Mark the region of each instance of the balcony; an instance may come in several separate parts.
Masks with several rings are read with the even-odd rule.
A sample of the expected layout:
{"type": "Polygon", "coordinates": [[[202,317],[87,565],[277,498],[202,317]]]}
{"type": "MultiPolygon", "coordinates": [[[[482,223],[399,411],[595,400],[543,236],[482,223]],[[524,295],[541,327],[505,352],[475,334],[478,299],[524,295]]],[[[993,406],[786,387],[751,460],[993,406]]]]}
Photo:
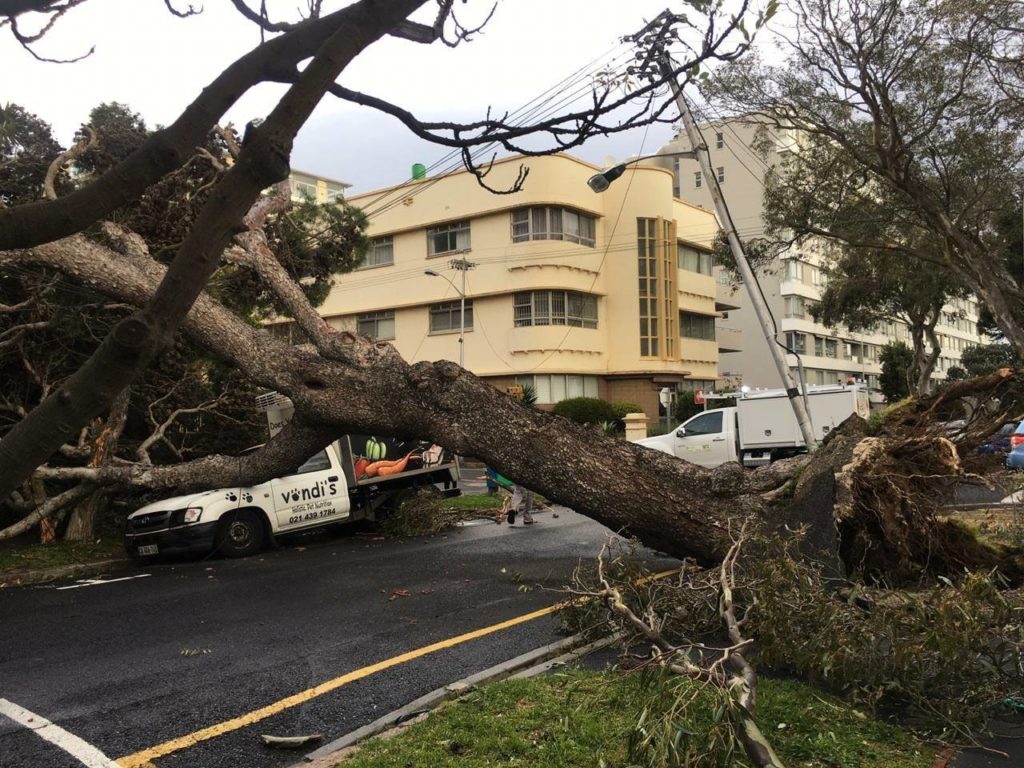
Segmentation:
{"type": "Polygon", "coordinates": [[[737,329],[716,326],[715,332],[719,353],[734,353],[743,351],[743,335],[741,331],[737,329]]]}

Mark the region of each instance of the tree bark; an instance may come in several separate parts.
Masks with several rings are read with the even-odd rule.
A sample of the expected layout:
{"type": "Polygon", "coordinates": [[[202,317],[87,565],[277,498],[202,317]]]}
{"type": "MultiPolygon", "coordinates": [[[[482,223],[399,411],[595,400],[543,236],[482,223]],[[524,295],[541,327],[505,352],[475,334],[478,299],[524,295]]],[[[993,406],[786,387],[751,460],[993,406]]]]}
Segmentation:
{"type": "MultiPolygon", "coordinates": [[[[125,425],[129,400],[129,391],[125,390],[117,398],[109,416],[99,428],[93,447],[93,454],[89,463],[89,467],[99,467],[107,464],[115,452],[118,439],[125,425]]],[[[92,542],[95,538],[97,517],[107,496],[101,487],[73,508],[64,535],[65,541],[92,542]]]]}
{"type": "Polygon", "coordinates": [[[316,55],[261,126],[248,130],[238,161],[219,182],[196,219],[163,280],[140,311],[119,323],[88,361],[56,391],[9,431],[0,444],[0,464],[5,470],[0,477],[0,499],[4,499],[86,422],[108,409],[115,398],[172,338],[177,328],[219,263],[222,252],[263,189],[286,178],[292,139],[331,84],[352,59],[427,0],[362,0],[342,10],[346,23],[323,43],[316,55]]]}

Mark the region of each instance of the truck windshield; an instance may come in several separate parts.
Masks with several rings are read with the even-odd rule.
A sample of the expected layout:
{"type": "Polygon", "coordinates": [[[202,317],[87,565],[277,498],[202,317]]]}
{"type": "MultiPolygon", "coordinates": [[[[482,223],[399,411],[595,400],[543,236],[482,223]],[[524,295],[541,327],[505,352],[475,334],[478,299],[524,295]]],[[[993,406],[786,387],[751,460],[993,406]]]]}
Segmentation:
{"type": "Polygon", "coordinates": [[[722,411],[712,411],[700,415],[694,418],[685,424],[686,435],[716,434],[722,431],[722,411]]]}

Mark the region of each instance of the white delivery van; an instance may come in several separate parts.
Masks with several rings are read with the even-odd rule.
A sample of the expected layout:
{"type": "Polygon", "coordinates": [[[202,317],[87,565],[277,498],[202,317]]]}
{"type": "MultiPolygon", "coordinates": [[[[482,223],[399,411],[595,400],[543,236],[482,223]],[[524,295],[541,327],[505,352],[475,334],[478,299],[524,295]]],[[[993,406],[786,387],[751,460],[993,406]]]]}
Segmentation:
{"type": "MultiPolygon", "coordinates": [[[[752,467],[767,464],[772,461],[806,451],[806,446],[785,390],[773,389],[705,396],[707,404],[717,398],[735,398],[736,406],[710,409],[692,417],[667,434],[639,440],[638,444],[668,453],[701,466],[713,467],[733,461],[752,467]]],[[[867,418],[869,414],[868,393],[859,385],[808,386],[807,400],[813,433],[820,440],[852,414],[867,418]]]]}

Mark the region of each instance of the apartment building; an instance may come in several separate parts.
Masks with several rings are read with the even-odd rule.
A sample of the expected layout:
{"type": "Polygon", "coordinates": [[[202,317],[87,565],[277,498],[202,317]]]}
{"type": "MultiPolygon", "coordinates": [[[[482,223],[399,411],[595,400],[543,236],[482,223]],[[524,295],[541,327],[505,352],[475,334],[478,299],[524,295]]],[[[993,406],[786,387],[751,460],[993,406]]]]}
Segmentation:
{"type": "MultiPolygon", "coordinates": [[[[812,241],[792,247],[758,277],[761,287],[779,330],[779,338],[799,354],[808,384],[835,383],[853,377],[876,389],[881,368],[878,356],[882,347],[893,340],[912,344],[906,324],[889,322],[864,332],[827,327],[815,321],[808,310],[820,298],[826,279],[822,266],[827,262],[829,245],[823,241],[812,241]]],[[[742,241],[764,235],[763,207],[764,179],[769,169],[779,165],[787,152],[799,151],[798,137],[790,132],[772,130],[757,121],[740,118],[703,124],[702,131],[710,153],[712,166],[742,241]],[[766,157],[752,149],[769,147],[766,157]]],[[[719,321],[719,335],[724,327],[741,333],[747,341],[743,354],[729,356],[723,363],[721,375],[734,383],[757,387],[776,387],[782,385],[744,288],[730,292],[737,308],[724,313],[719,321]]],[[[978,301],[973,298],[946,305],[937,330],[942,351],[932,381],[943,380],[949,368],[958,365],[962,351],[987,341],[977,333],[978,301]]],[[[657,161],[674,174],[674,195],[699,205],[713,207],[707,181],[695,160],[666,157],[657,161]]],[[[659,150],[662,154],[691,148],[684,134],[659,150]]],[[[720,290],[729,291],[727,274],[719,267],[715,275],[720,290]]],[[[797,355],[786,355],[791,368],[798,374],[797,355]]],[[[876,391],[873,402],[882,399],[876,391]]]]}
{"type": "MultiPolygon", "coordinates": [[[[673,174],[651,164],[632,167],[602,195],[591,192],[586,180],[601,169],[567,155],[530,158],[513,157],[495,163],[486,180],[494,188],[510,187],[523,164],[530,168],[524,189],[511,195],[495,195],[482,188],[472,174],[464,171],[419,179],[347,199],[367,214],[372,245],[361,269],[339,276],[320,312],[334,326],[391,342],[408,362],[464,359],[465,367],[500,388],[532,385],[543,407],[577,395],[638,403],[650,417],[658,414],[660,387],[713,387],[717,379],[720,345],[715,332],[719,311],[709,249],[719,227],[709,210],[672,198],[673,174]]],[[[737,336],[726,334],[722,349],[739,349],[737,336]]]]}
{"type": "Polygon", "coordinates": [[[345,182],[330,179],[303,171],[292,169],[289,177],[292,200],[297,202],[307,198],[318,203],[333,203],[344,197],[344,191],[352,185],[345,182]]]}

